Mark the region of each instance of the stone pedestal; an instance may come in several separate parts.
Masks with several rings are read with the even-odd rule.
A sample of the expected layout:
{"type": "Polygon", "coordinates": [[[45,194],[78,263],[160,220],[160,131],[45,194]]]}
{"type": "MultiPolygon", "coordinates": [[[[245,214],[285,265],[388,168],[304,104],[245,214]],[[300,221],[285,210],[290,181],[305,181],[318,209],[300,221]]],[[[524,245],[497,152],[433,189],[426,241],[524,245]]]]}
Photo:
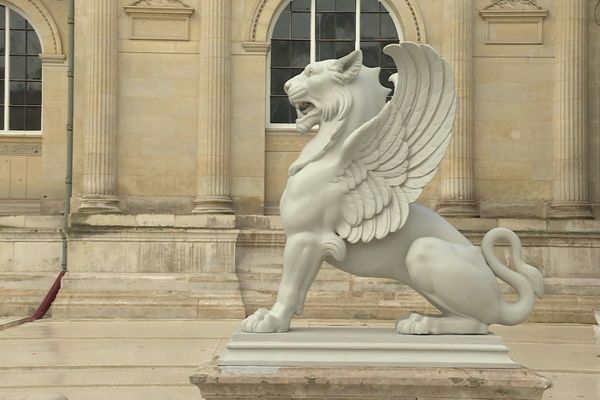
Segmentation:
{"type": "Polygon", "coordinates": [[[271,334],[238,332],[234,334],[218,360],[218,366],[302,366],[306,367],[361,366],[436,367],[473,368],[519,368],[520,365],[509,358],[509,349],[502,342],[500,337],[492,334],[488,335],[402,335],[389,328],[361,328],[345,327],[341,328],[326,327],[322,328],[296,328],[288,332],[271,334]]]}
{"type": "Polygon", "coordinates": [[[398,335],[391,329],[357,328],[297,328],[289,332],[269,334],[235,333],[221,356],[200,368],[189,380],[198,387],[204,400],[253,398],[268,399],[403,399],[409,400],[456,399],[484,399],[540,400],[544,391],[551,386],[550,381],[515,363],[508,357],[508,349],[496,335],[398,335]]]}
{"type": "Polygon", "coordinates": [[[538,400],[542,399],[543,392],[551,386],[550,381],[525,368],[509,369],[410,368],[392,367],[223,367],[209,365],[199,369],[196,373],[189,378],[191,382],[199,387],[201,395],[205,400],[238,399],[258,398],[263,399],[392,399],[396,400],[471,399],[485,400],[489,399],[538,400]]]}

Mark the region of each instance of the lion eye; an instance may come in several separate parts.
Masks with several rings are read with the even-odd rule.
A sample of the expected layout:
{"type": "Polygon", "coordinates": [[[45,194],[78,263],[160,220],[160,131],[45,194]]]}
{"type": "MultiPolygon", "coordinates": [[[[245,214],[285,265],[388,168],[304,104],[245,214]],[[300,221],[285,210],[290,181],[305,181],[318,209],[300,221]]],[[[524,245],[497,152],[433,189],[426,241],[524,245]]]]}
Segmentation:
{"type": "Polygon", "coordinates": [[[308,67],[306,69],[306,74],[309,76],[313,75],[313,71],[312,68],[308,67]]]}

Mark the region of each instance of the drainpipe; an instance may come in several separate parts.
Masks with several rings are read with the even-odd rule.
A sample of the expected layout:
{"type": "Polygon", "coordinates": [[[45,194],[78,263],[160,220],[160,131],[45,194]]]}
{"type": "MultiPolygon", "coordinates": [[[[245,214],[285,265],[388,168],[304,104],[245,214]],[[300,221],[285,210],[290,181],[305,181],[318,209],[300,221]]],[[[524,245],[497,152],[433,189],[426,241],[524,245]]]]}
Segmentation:
{"type": "Polygon", "coordinates": [[[48,310],[56,297],[61,286],[61,279],[67,271],[68,259],[68,243],[67,232],[69,228],[69,221],[71,210],[70,204],[72,193],[72,170],[73,148],[73,119],[74,95],[74,0],[69,0],[68,31],[68,69],[67,76],[68,80],[67,105],[67,124],[66,128],[67,150],[65,187],[65,195],[63,217],[63,226],[60,232],[62,240],[61,271],[44,299],[38,308],[27,321],[33,321],[42,318],[48,310]]]}

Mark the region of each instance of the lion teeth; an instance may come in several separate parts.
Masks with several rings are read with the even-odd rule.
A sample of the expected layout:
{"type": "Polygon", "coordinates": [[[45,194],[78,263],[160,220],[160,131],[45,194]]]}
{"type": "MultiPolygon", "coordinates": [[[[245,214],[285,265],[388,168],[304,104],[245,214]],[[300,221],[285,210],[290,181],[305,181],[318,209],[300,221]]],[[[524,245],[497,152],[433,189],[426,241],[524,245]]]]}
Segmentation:
{"type": "Polygon", "coordinates": [[[311,104],[307,102],[303,102],[298,104],[298,108],[303,114],[311,105],[311,104]]]}

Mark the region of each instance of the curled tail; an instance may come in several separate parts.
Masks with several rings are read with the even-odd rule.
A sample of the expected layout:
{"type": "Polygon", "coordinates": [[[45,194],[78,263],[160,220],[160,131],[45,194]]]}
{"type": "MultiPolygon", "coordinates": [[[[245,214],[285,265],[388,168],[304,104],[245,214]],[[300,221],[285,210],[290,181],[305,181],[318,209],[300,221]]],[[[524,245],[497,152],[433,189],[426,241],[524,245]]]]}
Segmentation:
{"type": "Polygon", "coordinates": [[[512,304],[506,302],[502,302],[501,309],[502,310],[500,319],[497,323],[508,325],[515,325],[526,320],[533,310],[535,300],[535,296],[542,298],[544,290],[542,274],[538,269],[525,263],[522,256],[522,248],[520,240],[514,232],[506,228],[495,228],[486,233],[482,241],[481,249],[484,257],[487,263],[496,276],[516,289],[518,296],[518,301],[512,304]],[[503,264],[496,256],[494,252],[494,244],[500,240],[509,241],[511,248],[511,256],[517,273],[513,271],[503,264]]]}

